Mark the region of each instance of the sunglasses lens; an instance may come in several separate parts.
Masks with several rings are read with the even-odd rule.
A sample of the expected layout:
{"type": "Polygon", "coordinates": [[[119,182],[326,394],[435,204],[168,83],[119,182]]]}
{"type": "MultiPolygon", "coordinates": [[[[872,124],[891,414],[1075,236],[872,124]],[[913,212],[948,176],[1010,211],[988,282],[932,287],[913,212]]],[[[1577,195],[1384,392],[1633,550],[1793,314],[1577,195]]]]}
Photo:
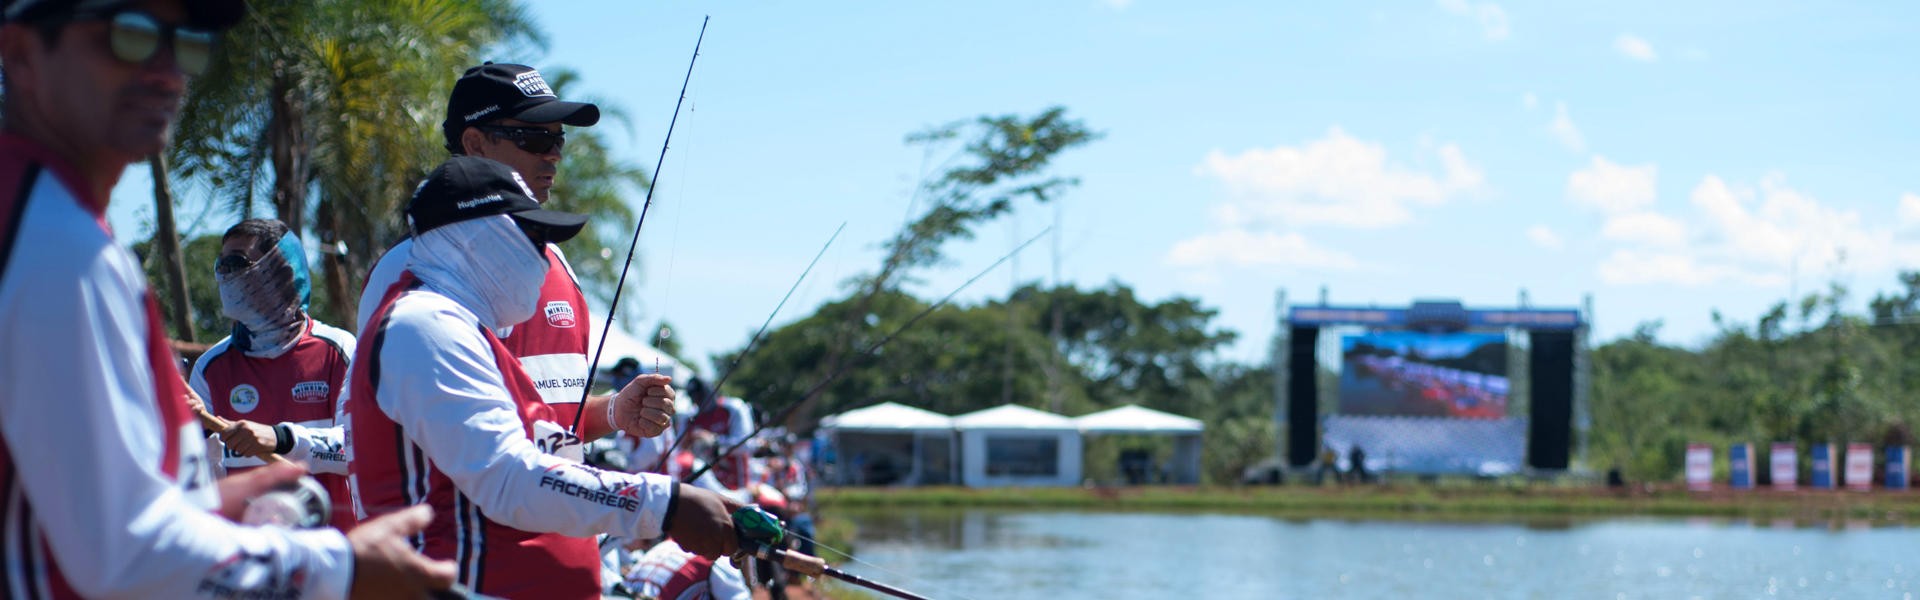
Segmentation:
{"type": "Polygon", "coordinates": [[[113,20],[110,35],[110,41],[116,57],[124,61],[135,63],[142,63],[154,56],[158,49],[161,39],[160,25],[151,17],[142,13],[128,12],[117,15],[113,20]]]}
{"type": "Polygon", "coordinates": [[[545,154],[561,147],[565,139],[559,135],[542,132],[529,132],[520,139],[518,144],[521,149],[534,154],[545,154]]]}
{"type": "Polygon", "coordinates": [[[176,31],[174,42],[175,59],[182,71],[189,75],[199,75],[204,73],[211,63],[215,36],[210,32],[186,29],[176,31]]]}
{"type": "Polygon", "coordinates": [[[221,257],[216,263],[215,270],[216,274],[224,276],[232,274],[244,270],[252,264],[243,256],[236,254],[221,257]]]}

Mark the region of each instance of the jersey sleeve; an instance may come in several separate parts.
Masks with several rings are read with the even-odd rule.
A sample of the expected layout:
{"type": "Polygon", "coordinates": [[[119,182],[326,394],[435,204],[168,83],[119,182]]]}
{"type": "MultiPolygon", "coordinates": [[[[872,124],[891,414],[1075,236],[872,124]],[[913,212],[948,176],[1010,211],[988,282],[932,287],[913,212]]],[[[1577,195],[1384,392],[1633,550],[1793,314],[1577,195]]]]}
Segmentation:
{"type": "Polygon", "coordinates": [[[305,462],[311,472],[347,475],[349,465],[344,455],[345,436],[344,427],[338,424],[324,427],[317,427],[288,422],[284,424],[292,434],[294,445],[284,456],[288,461],[305,462]]]}
{"type": "MultiPolygon", "coordinates": [[[[0,365],[0,424],[18,481],[57,563],[67,568],[68,580],[82,596],[97,598],[344,597],[350,585],[352,558],[345,536],[333,530],[291,531],[240,526],[211,513],[203,503],[217,493],[195,475],[205,465],[192,465],[179,485],[158,468],[168,436],[179,436],[180,452],[204,462],[196,428],[167,431],[154,399],[154,369],[146,362],[144,288],[131,258],[97,251],[68,261],[52,260],[32,266],[49,272],[16,280],[13,297],[0,290],[0,365]],[[74,269],[89,275],[75,278],[74,269]]],[[[171,367],[158,376],[179,376],[171,367]]]]}
{"type": "Polygon", "coordinates": [[[488,343],[478,326],[450,310],[412,310],[399,304],[381,336],[375,401],[383,412],[402,427],[433,464],[492,519],[516,529],[584,537],[605,533],[636,539],[658,537],[675,490],[671,479],[658,475],[637,475],[600,470],[543,453],[527,436],[488,343]]]}

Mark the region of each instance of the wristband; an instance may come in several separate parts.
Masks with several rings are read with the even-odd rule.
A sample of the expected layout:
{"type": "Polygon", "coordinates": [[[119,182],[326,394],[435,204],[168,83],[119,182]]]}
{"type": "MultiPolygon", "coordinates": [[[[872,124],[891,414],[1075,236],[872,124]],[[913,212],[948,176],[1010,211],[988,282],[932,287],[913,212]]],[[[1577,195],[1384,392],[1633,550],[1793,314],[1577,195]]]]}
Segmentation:
{"type": "Polygon", "coordinates": [[[682,483],[676,480],[672,483],[668,505],[662,516],[661,527],[660,531],[663,536],[667,535],[675,514],[680,497],[682,483]]]}
{"type": "Polygon", "coordinates": [[[274,453],[284,455],[291,451],[294,446],[294,437],[288,424],[283,422],[275,425],[276,442],[274,453]]]}
{"type": "Polygon", "coordinates": [[[617,433],[620,429],[615,420],[615,407],[618,398],[619,392],[617,391],[608,397],[606,412],[606,422],[610,428],[617,433]]]}

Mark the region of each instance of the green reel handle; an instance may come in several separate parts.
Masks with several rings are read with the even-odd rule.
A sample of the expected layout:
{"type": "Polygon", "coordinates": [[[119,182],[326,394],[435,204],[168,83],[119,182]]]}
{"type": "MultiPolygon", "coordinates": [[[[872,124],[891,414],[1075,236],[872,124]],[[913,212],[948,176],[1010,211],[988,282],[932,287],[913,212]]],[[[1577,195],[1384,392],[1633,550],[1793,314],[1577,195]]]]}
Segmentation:
{"type": "Polygon", "coordinates": [[[779,547],[786,537],[785,525],[771,514],[756,506],[745,506],[735,511],[732,516],[736,532],[744,548],[750,543],[772,547],[779,547]]]}

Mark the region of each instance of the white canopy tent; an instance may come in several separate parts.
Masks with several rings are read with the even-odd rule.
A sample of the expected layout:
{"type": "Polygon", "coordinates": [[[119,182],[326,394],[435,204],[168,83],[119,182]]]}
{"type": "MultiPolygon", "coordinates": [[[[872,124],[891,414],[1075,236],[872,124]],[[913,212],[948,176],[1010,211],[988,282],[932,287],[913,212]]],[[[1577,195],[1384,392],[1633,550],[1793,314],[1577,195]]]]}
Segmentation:
{"type": "Polygon", "coordinates": [[[915,485],[953,482],[956,478],[956,452],[953,420],[945,415],[892,402],[887,402],[823,418],[820,427],[828,435],[840,463],[835,465],[831,480],[841,484],[896,484],[915,485]],[[906,463],[904,473],[896,463],[903,459],[906,463]]]}
{"type": "Polygon", "coordinates": [[[1071,486],[1080,484],[1082,469],[1082,446],[1079,428],[1071,418],[1014,404],[1009,404],[955,417],[952,422],[959,433],[962,455],[962,482],[969,487],[1021,486],[1071,486]]]}
{"type": "Polygon", "coordinates": [[[1173,455],[1168,466],[1168,482],[1180,484],[1198,484],[1201,465],[1201,440],[1204,424],[1198,420],[1135,405],[1126,405],[1072,419],[1081,432],[1086,436],[1105,435],[1158,435],[1175,436],[1173,455]]]}

